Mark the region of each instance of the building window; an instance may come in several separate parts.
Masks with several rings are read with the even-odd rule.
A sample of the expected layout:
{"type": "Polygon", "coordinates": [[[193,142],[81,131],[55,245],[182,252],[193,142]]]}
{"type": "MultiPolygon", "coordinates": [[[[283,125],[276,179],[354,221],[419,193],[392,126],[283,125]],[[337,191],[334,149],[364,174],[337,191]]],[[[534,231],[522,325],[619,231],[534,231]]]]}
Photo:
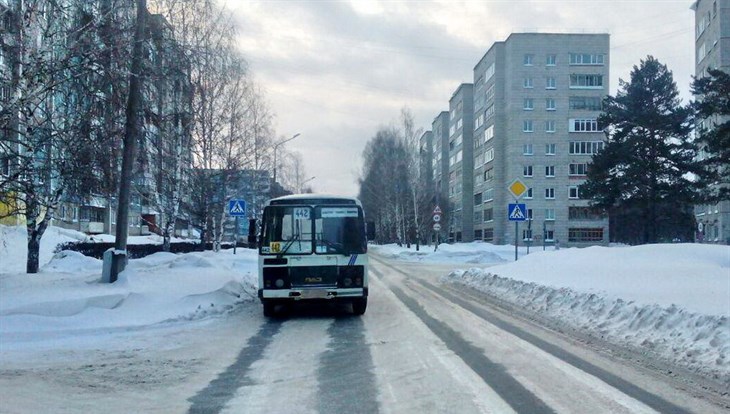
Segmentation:
{"type": "Polygon", "coordinates": [[[548,221],[554,221],[555,219],[555,209],[551,209],[545,209],[545,220],[548,221]]]}
{"type": "Polygon", "coordinates": [[[490,209],[485,209],[483,212],[483,221],[485,222],[489,222],[493,221],[493,208],[488,208],[490,209]]]}
{"type": "Polygon", "coordinates": [[[581,110],[602,111],[602,99],[599,97],[580,97],[574,96],[569,98],[569,108],[572,110],[581,110]]]}
{"type": "Polygon", "coordinates": [[[574,53],[570,53],[570,65],[603,65],[605,54],[596,54],[574,53]]]}
{"type": "Polygon", "coordinates": [[[494,198],[494,188],[488,188],[490,189],[486,189],[483,193],[483,202],[486,203],[492,201],[494,198]]]}
{"type": "Polygon", "coordinates": [[[480,205],[482,202],[482,193],[478,193],[474,195],[474,205],[480,205]]]}
{"type": "Polygon", "coordinates": [[[545,199],[555,199],[555,193],[554,188],[546,188],[545,191],[545,199]]]}
{"type": "Polygon", "coordinates": [[[492,63],[487,69],[485,72],[484,79],[485,77],[485,82],[489,81],[494,75],[495,73],[495,63],[492,63]]]}
{"type": "Polygon", "coordinates": [[[545,233],[545,241],[549,241],[550,242],[554,241],[554,230],[546,230],[545,233]]]}
{"type": "Polygon", "coordinates": [[[533,88],[533,79],[530,77],[523,79],[523,88],[528,88],[526,89],[533,88]]]}
{"type": "Polygon", "coordinates": [[[523,110],[533,110],[534,108],[534,102],[532,98],[525,98],[523,101],[523,110]]]}
{"type": "Polygon", "coordinates": [[[533,220],[534,216],[533,215],[533,209],[529,208],[527,210],[527,220],[533,220]]]}
{"type": "Polygon", "coordinates": [[[525,54],[523,58],[523,65],[526,66],[531,66],[533,65],[534,55],[532,54],[525,54]]]}
{"type": "Polygon", "coordinates": [[[556,64],[556,55],[554,54],[548,54],[546,57],[546,66],[555,66],[556,64]]]}
{"type": "Polygon", "coordinates": [[[490,105],[485,111],[485,122],[489,120],[495,113],[495,109],[494,105],[490,105]]]}
{"type": "Polygon", "coordinates": [[[569,119],[569,132],[600,132],[598,123],[596,119],[569,119]]]}
{"type": "Polygon", "coordinates": [[[484,141],[485,143],[491,140],[494,136],[494,125],[492,125],[487,128],[486,129],[484,133],[484,141]]]}
{"type": "Polygon", "coordinates": [[[578,186],[570,186],[569,189],[569,198],[572,199],[580,199],[579,188],[578,186]]]}
{"type": "Polygon", "coordinates": [[[485,99],[487,102],[494,98],[494,84],[491,84],[487,89],[485,93],[485,99]]]}
{"type": "Polygon", "coordinates": [[[602,241],[603,237],[604,229],[602,228],[568,228],[568,242],[591,242],[602,241]]]}
{"type": "Polygon", "coordinates": [[[522,232],[523,241],[532,241],[532,229],[524,229],[522,232]]]}
{"type": "Polygon", "coordinates": [[[491,149],[486,150],[484,154],[485,156],[485,161],[483,162],[487,163],[490,162],[494,160],[495,156],[494,148],[489,148],[491,149]]]}
{"type": "Polygon", "coordinates": [[[569,154],[574,155],[592,155],[596,154],[602,150],[604,146],[604,141],[571,141],[569,144],[569,154]]]}
{"type": "Polygon", "coordinates": [[[525,165],[527,166],[523,166],[523,176],[526,177],[532,177],[533,175],[533,166],[531,165],[525,165]]]}
{"type": "Polygon", "coordinates": [[[483,174],[484,176],[484,180],[485,182],[490,181],[494,178],[494,175],[493,168],[488,168],[490,169],[485,170],[483,174]]]}
{"type": "Polygon", "coordinates": [[[555,166],[546,166],[545,169],[545,176],[550,178],[551,177],[555,177],[555,166]]]}
{"type": "Polygon", "coordinates": [[[453,136],[456,131],[456,129],[455,125],[451,125],[449,131],[449,136],[453,136]]]}
{"type": "MultiPolygon", "coordinates": [[[[475,230],[474,233],[474,240],[481,240],[482,236],[482,230],[475,230]]],[[[476,219],[477,215],[475,212],[475,222],[477,222],[476,219]]]]}
{"type": "Polygon", "coordinates": [[[587,74],[570,74],[570,89],[603,89],[603,75],[587,74]]]}
{"type": "Polygon", "coordinates": [[[478,223],[481,222],[482,218],[482,211],[475,211],[473,217],[474,223],[478,223]]]}
{"type": "Polygon", "coordinates": [[[486,228],[488,229],[484,229],[484,233],[483,240],[486,241],[490,242],[494,240],[494,229],[492,228],[486,228]]]}
{"type": "Polygon", "coordinates": [[[531,144],[523,144],[523,155],[533,155],[533,145],[531,144]]]}
{"type": "Polygon", "coordinates": [[[545,155],[556,155],[556,144],[552,143],[553,144],[546,144],[545,148],[545,155]]]}
{"type": "Polygon", "coordinates": [[[555,77],[547,77],[546,80],[546,89],[556,89],[556,82],[555,77]]]}
{"type": "Polygon", "coordinates": [[[9,176],[10,174],[10,157],[4,156],[0,156],[0,175],[5,176],[9,176]]]}
{"type": "Polygon", "coordinates": [[[533,121],[531,120],[524,120],[523,123],[523,132],[529,133],[533,132],[533,121]]]}
{"type": "Polygon", "coordinates": [[[555,99],[553,98],[547,98],[546,101],[546,110],[551,111],[555,111],[556,109],[555,103],[555,99]]]}
{"type": "Polygon", "coordinates": [[[587,174],[588,164],[586,163],[571,163],[569,166],[569,175],[572,176],[584,176],[587,174]]]}
{"type": "Polygon", "coordinates": [[[569,214],[568,216],[569,220],[601,220],[605,217],[601,210],[589,207],[580,207],[576,206],[574,207],[569,207],[569,214]]]}

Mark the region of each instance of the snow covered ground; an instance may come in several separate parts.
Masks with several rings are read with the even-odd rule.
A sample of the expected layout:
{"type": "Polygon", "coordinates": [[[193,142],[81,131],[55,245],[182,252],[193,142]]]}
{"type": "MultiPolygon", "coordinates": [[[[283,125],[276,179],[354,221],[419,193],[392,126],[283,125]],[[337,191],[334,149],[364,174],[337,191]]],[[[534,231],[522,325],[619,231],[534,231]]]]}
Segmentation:
{"type": "Polygon", "coordinates": [[[62,341],[71,346],[79,333],[102,332],[106,330],[139,328],[165,322],[202,319],[206,317],[231,311],[239,302],[255,300],[257,259],[255,250],[238,249],[236,256],[232,250],[183,254],[157,253],[141,259],[132,259],[116,284],[100,284],[102,261],[75,252],[67,251],[52,255],[56,243],[73,240],[75,235],[61,229],[51,228],[42,240],[40,273],[36,275],[24,274],[25,260],[24,232],[7,227],[3,229],[0,249],[0,351],[27,350],[37,347],[41,349],[62,341]]]}
{"type": "Polygon", "coordinates": [[[663,358],[730,383],[730,247],[693,244],[669,244],[628,247],[591,247],[582,249],[572,248],[559,250],[534,248],[528,256],[521,247],[519,261],[514,262],[514,246],[499,246],[476,242],[441,246],[436,253],[432,247],[422,248],[420,253],[393,245],[371,247],[374,251],[393,259],[430,263],[495,264],[487,268],[466,267],[443,277],[442,281],[466,285],[553,320],[619,345],[650,351],[663,358]]]}

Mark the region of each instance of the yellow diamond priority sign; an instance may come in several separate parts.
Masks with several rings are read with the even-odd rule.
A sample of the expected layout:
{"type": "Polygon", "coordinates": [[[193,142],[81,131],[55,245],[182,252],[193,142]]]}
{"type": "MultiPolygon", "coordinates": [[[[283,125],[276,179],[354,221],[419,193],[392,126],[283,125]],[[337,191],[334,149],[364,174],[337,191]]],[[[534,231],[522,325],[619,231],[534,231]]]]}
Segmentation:
{"type": "Polygon", "coordinates": [[[519,199],[528,189],[528,188],[521,180],[517,179],[515,179],[508,187],[508,191],[516,198],[514,199],[519,199]]]}

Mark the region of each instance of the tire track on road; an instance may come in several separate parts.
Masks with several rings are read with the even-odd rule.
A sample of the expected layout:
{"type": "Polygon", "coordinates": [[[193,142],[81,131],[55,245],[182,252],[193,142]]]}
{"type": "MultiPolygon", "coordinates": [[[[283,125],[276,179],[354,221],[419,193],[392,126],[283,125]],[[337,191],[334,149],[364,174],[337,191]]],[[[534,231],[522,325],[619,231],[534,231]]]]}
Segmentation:
{"type": "Polygon", "coordinates": [[[319,401],[319,413],[379,413],[378,394],[373,361],[365,335],[365,325],[361,317],[347,315],[337,318],[330,326],[327,332],[330,338],[330,347],[321,357],[318,373],[319,401]]]}
{"type": "MultiPolygon", "coordinates": [[[[556,412],[511,376],[502,365],[495,363],[485,356],[482,350],[468,342],[458,333],[442,322],[430,316],[419,303],[396,286],[389,285],[389,287],[400,301],[412,312],[453,352],[458,356],[491,388],[511,407],[517,412],[537,414],[556,412]]],[[[374,269],[370,269],[382,280],[383,274],[374,269]]]]}
{"type": "Polygon", "coordinates": [[[267,347],[281,328],[282,320],[268,319],[260,328],[258,333],[249,339],[246,346],[240,352],[235,362],[194,396],[188,399],[192,404],[187,413],[191,414],[206,413],[220,413],[229,401],[233,399],[238,389],[247,385],[253,385],[247,375],[251,365],[262,357],[267,347]]]}

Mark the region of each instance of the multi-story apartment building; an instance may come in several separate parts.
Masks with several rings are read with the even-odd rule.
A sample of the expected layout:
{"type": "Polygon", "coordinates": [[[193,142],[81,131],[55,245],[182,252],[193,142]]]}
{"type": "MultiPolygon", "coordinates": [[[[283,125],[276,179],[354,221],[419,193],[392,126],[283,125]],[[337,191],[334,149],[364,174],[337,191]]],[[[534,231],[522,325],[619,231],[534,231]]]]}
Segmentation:
{"type": "Polygon", "coordinates": [[[514,201],[507,188],[517,178],[529,188],[520,201],[526,203],[528,222],[522,225],[518,237],[522,241],[536,243],[544,241],[578,246],[608,242],[608,218],[588,207],[588,201],[580,198],[578,186],[584,182],[591,156],[603,147],[604,134],[597,122],[603,97],[608,94],[609,64],[609,34],[559,34],[522,33],[510,35],[506,41],[495,43],[474,68],[474,161],[473,176],[474,238],[501,244],[515,242],[514,226],[508,224],[507,204],[514,201]]]}
{"type": "Polygon", "coordinates": [[[443,209],[447,209],[448,205],[448,196],[449,192],[448,188],[449,152],[449,112],[443,111],[432,121],[432,132],[433,136],[432,141],[432,168],[433,172],[432,179],[433,190],[436,195],[435,205],[443,209]]]}
{"type": "Polygon", "coordinates": [[[448,161],[448,188],[449,194],[448,237],[450,241],[473,241],[473,228],[473,167],[474,163],[473,152],[473,125],[474,119],[473,84],[465,84],[460,85],[453,94],[449,102],[448,161]]]}
{"type": "MultiPolygon", "coordinates": [[[[695,14],[695,30],[696,34],[695,49],[695,77],[700,78],[707,76],[709,69],[719,69],[730,73],[730,0],[697,0],[691,7],[695,14]]],[[[721,243],[730,244],[730,201],[723,201],[717,204],[699,206],[694,210],[698,224],[697,240],[704,242],[721,243]]],[[[700,121],[700,129],[710,128],[712,123],[727,121],[726,119],[708,119],[700,121]]]]}

